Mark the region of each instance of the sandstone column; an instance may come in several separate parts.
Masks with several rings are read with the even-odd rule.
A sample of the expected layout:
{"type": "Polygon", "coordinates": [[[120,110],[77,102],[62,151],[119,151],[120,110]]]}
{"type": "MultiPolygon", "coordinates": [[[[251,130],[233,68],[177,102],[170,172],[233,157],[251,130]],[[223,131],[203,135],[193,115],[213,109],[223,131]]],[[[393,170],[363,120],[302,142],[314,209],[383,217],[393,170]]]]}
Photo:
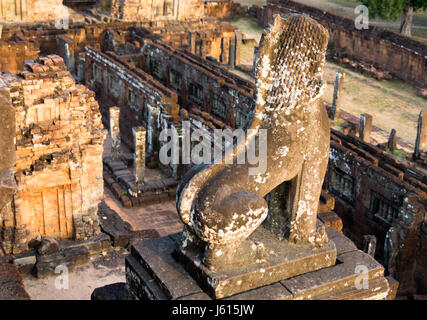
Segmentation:
{"type": "Polygon", "coordinates": [[[134,173],[136,180],[136,185],[138,186],[142,185],[144,181],[145,161],[145,152],[146,132],[145,128],[141,126],[132,129],[134,138],[134,144],[135,148],[134,157],[134,173]]]}
{"type": "Polygon", "coordinates": [[[224,64],[227,62],[226,56],[227,58],[227,38],[222,38],[221,41],[221,47],[220,62],[224,64]]]}
{"type": "Polygon", "coordinates": [[[427,110],[424,110],[420,112],[418,122],[417,132],[417,136],[415,145],[414,156],[417,160],[419,157],[421,152],[427,152],[427,110]]]}
{"type": "Polygon", "coordinates": [[[21,9],[22,19],[25,20],[25,18],[26,18],[28,14],[27,11],[28,11],[27,4],[27,0],[23,0],[22,2],[21,0],[21,5],[22,3],[21,9]]]}
{"type": "Polygon", "coordinates": [[[333,99],[330,117],[333,121],[338,114],[339,117],[339,110],[341,106],[341,101],[342,89],[345,76],[344,72],[337,71],[335,75],[334,88],[333,99]]]}
{"type": "Polygon", "coordinates": [[[394,129],[391,130],[391,131],[387,145],[388,149],[392,152],[392,151],[396,150],[397,146],[396,130],[394,129]]]}
{"type": "Polygon", "coordinates": [[[236,66],[240,65],[240,57],[242,38],[242,32],[238,30],[236,30],[235,33],[235,64],[236,66]]]}
{"type": "Polygon", "coordinates": [[[193,54],[197,53],[196,52],[196,33],[190,31],[189,34],[189,51],[193,54]]]}
{"type": "Polygon", "coordinates": [[[236,64],[236,50],[235,39],[230,39],[229,44],[229,67],[234,69],[236,64]]]}
{"type": "Polygon", "coordinates": [[[110,113],[110,145],[111,149],[110,153],[113,161],[118,161],[120,157],[120,146],[121,142],[119,125],[120,109],[119,107],[112,107],[109,109],[110,113]]]}
{"type": "Polygon", "coordinates": [[[373,257],[375,256],[376,246],[376,237],[373,235],[364,235],[363,238],[363,251],[373,257]]]}
{"type": "Polygon", "coordinates": [[[361,114],[360,117],[360,128],[359,135],[360,139],[364,141],[365,142],[369,142],[372,129],[372,115],[368,114],[361,114]]]}

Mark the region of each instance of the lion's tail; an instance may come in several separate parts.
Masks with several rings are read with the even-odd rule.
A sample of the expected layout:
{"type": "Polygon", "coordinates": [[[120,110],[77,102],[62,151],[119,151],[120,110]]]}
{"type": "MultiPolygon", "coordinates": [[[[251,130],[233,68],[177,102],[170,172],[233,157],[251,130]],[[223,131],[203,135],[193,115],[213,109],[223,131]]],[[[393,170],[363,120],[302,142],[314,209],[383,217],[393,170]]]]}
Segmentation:
{"type": "Polygon", "coordinates": [[[191,212],[194,202],[199,192],[203,187],[206,183],[210,179],[224,167],[220,162],[215,164],[203,164],[197,165],[191,168],[184,176],[181,180],[178,186],[176,196],[176,204],[178,213],[185,224],[190,224],[191,212]]]}

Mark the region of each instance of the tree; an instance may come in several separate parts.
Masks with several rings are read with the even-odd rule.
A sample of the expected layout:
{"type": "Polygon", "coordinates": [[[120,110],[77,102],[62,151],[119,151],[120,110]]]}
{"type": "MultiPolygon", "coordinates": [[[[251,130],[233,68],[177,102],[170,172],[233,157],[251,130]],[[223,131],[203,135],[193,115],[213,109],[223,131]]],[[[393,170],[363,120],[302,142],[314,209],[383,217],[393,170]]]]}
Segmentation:
{"type": "Polygon", "coordinates": [[[421,9],[427,9],[427,0],[360,0],[360,2],[369,8],[369,14],[370,18],[380,17],[385,20],[394,20],[398,19],[399,15],[402,14],[400,30],[401,33],[407,36],[411,36],[412,25],[413,15],[414,11],[421,9]]]}

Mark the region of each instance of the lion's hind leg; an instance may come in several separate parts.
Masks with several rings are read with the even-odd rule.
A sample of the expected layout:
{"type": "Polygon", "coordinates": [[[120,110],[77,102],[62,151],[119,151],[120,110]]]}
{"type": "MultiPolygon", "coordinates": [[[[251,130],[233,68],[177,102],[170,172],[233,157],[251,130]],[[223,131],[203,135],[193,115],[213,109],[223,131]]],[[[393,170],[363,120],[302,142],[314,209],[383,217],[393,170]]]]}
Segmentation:
{"type": "Polygon", "coordinates": [[[320,159],[309,161],[305,161],[303,165],[300,173],[295,180],[296,185],[295,200],[293,204],[291,221],[290,226],[290,233],[289,240],[301,244],[310,244],[318,247],[328,242],[327,235],[324,228],[317,228],[317,214],[320,195],[323,181],[323,177],[325,173],[325,165],[320,159]]]}

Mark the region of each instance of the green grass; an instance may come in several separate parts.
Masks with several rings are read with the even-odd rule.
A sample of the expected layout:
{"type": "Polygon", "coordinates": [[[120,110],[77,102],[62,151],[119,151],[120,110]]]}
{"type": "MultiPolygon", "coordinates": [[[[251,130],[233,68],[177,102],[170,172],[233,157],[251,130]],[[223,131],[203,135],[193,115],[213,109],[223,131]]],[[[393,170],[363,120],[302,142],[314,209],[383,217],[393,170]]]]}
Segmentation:
{"type": "Polygon", "coordinates": [[[360,86],[354,83],[348,83],[344,82],[344,88],[343,86],[344,90],[345,90],[350,93],[355,93],[359,92],[360,88],[360,86]]]}
{"type": "Polygon", "coordinates": [[[327,2],[329,2],[337,4],[342,6],[349,7],[353,8],[360,4],[360,2],[356,0],[331,0],[327,2]]]}
{"type": "Polygon", "coordinates": [[[228,19],[223,19],[223,21],[227,22],[238,28],[248,37],[246,38],[253,38],[258,41],[259,41],[261,36],[264,29],[264,28],[257,23],[254,19],[245,17],[234,17],[236,18],[228,19]]]}
{"type": "Polygon", "coordinates": [[[334,121],[335,126],[336,126],[342,130],[343,128],[344,130],[344,126],[347,122],[344,120],[340,118],[336,118],[334,121]]]}
{"type": "Polygon", "coordinates": [[[399,149],[395,149],[392,153],[388,147],[387,146],[384,150],[384,151],[393,155],[403,160],[406,159],[407,153],[399,149]]]}
{"type": "Polygon", "coordinates": [[[236,0],[234,1],[243,5],[247,5],[249,7],[255,4],[258,5],[265,5],[267,2],[267,0],[236,0]]]}

